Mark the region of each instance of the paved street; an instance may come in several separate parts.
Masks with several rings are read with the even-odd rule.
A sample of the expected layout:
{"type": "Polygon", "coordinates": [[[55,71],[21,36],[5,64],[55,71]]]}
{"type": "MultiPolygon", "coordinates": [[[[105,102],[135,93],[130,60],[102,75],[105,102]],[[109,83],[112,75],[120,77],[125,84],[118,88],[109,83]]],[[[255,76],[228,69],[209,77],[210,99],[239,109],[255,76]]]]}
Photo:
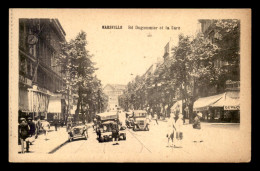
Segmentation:
{"type": "Polygon", "coordinates": [[[157,162],[160,158],[164,159],[167,158],[171,161],[179,162],[186,161],[205,160],[209,162],[214,160],[223,161],[228,161],[235,158],[239,160],[238,154],[244,153],[243,144],[240,143],[241,137],[241,131],[238,124],[232,124],[202,123],[202,133],[204,142],[200,143],[193,143],[193,130],[191,124],[185,124],[183,127],[184,136],[182,148],[167,147],[167,137],[166,139],[167,122],[163,121],[158,121],[159,125],[158,126],[154,120],[152,120],[149,131],[134,131],[131,129],[127,129],[126,132],[127,137],[125,141],[119,141],[119,145],[113,145],[113,142],[98,143],[96,134],[90,125],[88,130],[89,136],[88,140],[81,139],[70,142],[67,141],[68,136],[65,127],[61,128],[56,132],[52,126],[46,141],[45,139],[45,135],[40,135],[39,137],[30,148],[30,153],[20,154],[22,156],[38,156],[38,154],[46,154],[52,158],[53,157],[58,156],[66,158],[66,156],[75,156],[75,160],[79,157],[84,161],[94,161],[96,157],[102,161],[108,161],[116,155],[123,155],[127,158],[122,158],[121,162],[128,161],[129,157],[134,160],[138,156],[142,158],[146,157],[149,162],[149,156],[157,156],[157,162]]]}
{"type": "MultiPolygon", "coordinates": [[[[217,158],[222,160],[232,156],[232,154],[237,155],[236,150],[243,150],[238,143],[240,138],[238,134],[239,132],[239,124],[220,124],[202,123],[203,130],[203,138],[204,142],[200,143],[194,143],[192,136],[193,130],[191,125],[184,125],[184,133],[183,148],[179,148],[167,147],[166,129],[167,123],[159,120],[159,125],[156,124],[154,120],[153,120],[150,127],[150,131],[136,131],[135,133],[132,129],[127,129],[127,137],[126,141],[119,141],[119,145],[113,145],[113,142],[98,143],[96,134],[91,127],[89,130],[89,140],[78,140],[71,142],[67,143],[58,149],[52,154],[57,155],[66,155],[68,154],[81,156],[85,156],[87,161],[89,156],[104,154],[136,154],[149,154],[147,155],[161,154],[165,156],[176,158],[176,161],[183,159],[197,159],[203,157],[214,157],[212,160],[217,158]]],[[[211,158],[207,158],[210,160],[211,158]]]]}

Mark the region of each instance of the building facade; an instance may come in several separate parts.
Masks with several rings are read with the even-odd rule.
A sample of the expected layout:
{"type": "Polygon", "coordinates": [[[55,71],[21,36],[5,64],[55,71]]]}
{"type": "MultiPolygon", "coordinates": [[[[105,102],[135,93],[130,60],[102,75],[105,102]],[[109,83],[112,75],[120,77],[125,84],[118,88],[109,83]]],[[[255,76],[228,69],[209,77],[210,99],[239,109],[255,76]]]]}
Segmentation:
{"type": "MultiPolygon", "coordinates": [[[[199,106],[200,102],[205,101],[204,106],[200,109],[196,107],[195,108],[203,113],[203,120],[211,121],[214,122],[218,121],[223,122],[240,122],[240,101],[239,103],[240,95],[240,62],[237,67],[233,67],[231,63],[221,55],[217,55],[214,59],[214,67],[217,69],[221,69],[225,70],[227,74],[224,75],[221,83],[213,87],[199,87],[196,91],[200,98],[194,103],[195,106],[199,106]],[[208,101],[212,101],[212,104],[206,105],[208,101]]],[[[209,41],[214,44],[218,35],[218,31],[212,26],[216,20],[211,20],[203,19],[199,21],[199,28],[197,33],[202,35],[209,41]]],[[[234,48],[234,41],[236,40],[227,39],[225,43],[227,43],[230,47],[234,48]]]]}
{"type": "Polygon", "coordinates": [[[66,89],[66,82],[63,80],[64,74],[61,67],[58,63],[58,55],[61,49],[60,42],[65,42],[65,36],[66,34],[60,23],[57,19],[20,19],[19,22],[19,109],[20,113],[29,115],[34,118],[38,117],[41,119],[52,119],[54,114],[59,119],[64,119],[64,115],[66,112],[66,100],[70,94],[70,93],[61,94],[60,92],[66,89]]]}
{"type": "Polygon", "coordinates": [[[114,84],[108,84],[103,88],[104,94],[106,94],[108,97],[108,105],[107,110],[116,110],[119,106],[119,104],[118,97],[123,94],[124,89],[125,91],[126,85],[114,84]]]}

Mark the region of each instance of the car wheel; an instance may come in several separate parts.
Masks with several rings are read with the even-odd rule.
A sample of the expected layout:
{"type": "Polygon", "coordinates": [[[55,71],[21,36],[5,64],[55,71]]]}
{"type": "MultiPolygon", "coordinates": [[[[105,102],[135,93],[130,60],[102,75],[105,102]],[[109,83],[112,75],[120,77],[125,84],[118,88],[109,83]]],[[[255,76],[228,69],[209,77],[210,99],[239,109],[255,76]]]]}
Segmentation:
{"type": "Polygon", "coordinates": [[[136,131],[137,131],[137,127],[138,126],[134,125],[133,130],[136,131]]]}
{"type": "Polygon", "coordinates": [[[104,142],[104,138],[102,136],[99,140],[100,143],[104,142]]]}
{"type": "Polygon", "coordinates": [[[127,135],[123,134],[123,140],[126,140],[126,136],[127,135]]]}
{"type": "Polygon", "coordinates": [[[68,141],[71,142],[71,138],[69,134],[68,139],[68,141]]]}

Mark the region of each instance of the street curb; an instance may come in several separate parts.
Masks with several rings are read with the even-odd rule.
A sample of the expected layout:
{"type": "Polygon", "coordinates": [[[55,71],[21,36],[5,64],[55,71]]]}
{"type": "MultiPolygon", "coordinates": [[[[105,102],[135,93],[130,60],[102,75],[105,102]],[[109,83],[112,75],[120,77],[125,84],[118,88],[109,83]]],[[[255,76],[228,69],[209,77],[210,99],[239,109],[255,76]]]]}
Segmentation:
{"type": "Polygon", "coordinates": [[[68,143],[68,140],[67,140],[61,144],[57,146],[52,150],[49,152],[48,153],[48,154],[52,154],[57,151],[57,150],[63,146],[68,143]]]}

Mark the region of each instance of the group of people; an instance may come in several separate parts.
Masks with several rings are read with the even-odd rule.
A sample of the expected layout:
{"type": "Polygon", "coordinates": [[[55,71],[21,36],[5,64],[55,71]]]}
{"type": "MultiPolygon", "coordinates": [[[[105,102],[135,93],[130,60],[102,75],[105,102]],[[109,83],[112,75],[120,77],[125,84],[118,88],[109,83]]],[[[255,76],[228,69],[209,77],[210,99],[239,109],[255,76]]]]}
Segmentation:
{"type": "MultiPolygon", "coordinates": [[[[170,117],[168,121],[168,131],[166,136],[168,139],[168,144],[167,146],[169,147],[170,140],[171,141],[171,145],[170,146],[178,148],[182,148],[183,132],[183,116],[180,112],[177,116],[172,112],[171,111],[170,117]]],[[[193,134],[194,136],[193,138],[193,142],[203,142],[201,134],[201,127],[200,120],[202,116],[202,114],[201,112],[197,112],[192,124],[194,132],[193,130],[193,134]]]]}
{"type": "Polygon", "coordinates": [[[171,144],[170,146],[175,147],[182,147],[183,131],[182,126],[183,128],[183,115],[181,114],[178,115],[177,119],[175,119],[175,114],[172,112],[168,121],[168,131],[166,136],[168,139],[168,144],[167,146],[169,147],[170,140],[171,140],[171,144]],[[176,143],[175,141],[176,138],[176,143]]]}
{"type": "Polygon", "coordinates": [[[45,132],[45,134],[47,139],[47,134],[50,128],[50,126],[48,122],[43,122],[42,124],[39,118],[35,118],[33,121],[31,117],[26,118],[28,119],[22,118],[20,118],[20,122],[18,126],[18,130],[19,140],[21,144],[21,153],[25,153],[25,148],[27,153],[28,152],[29,152],[30,145],[38,138],[39,133],[41,129],[45,132]]]}

